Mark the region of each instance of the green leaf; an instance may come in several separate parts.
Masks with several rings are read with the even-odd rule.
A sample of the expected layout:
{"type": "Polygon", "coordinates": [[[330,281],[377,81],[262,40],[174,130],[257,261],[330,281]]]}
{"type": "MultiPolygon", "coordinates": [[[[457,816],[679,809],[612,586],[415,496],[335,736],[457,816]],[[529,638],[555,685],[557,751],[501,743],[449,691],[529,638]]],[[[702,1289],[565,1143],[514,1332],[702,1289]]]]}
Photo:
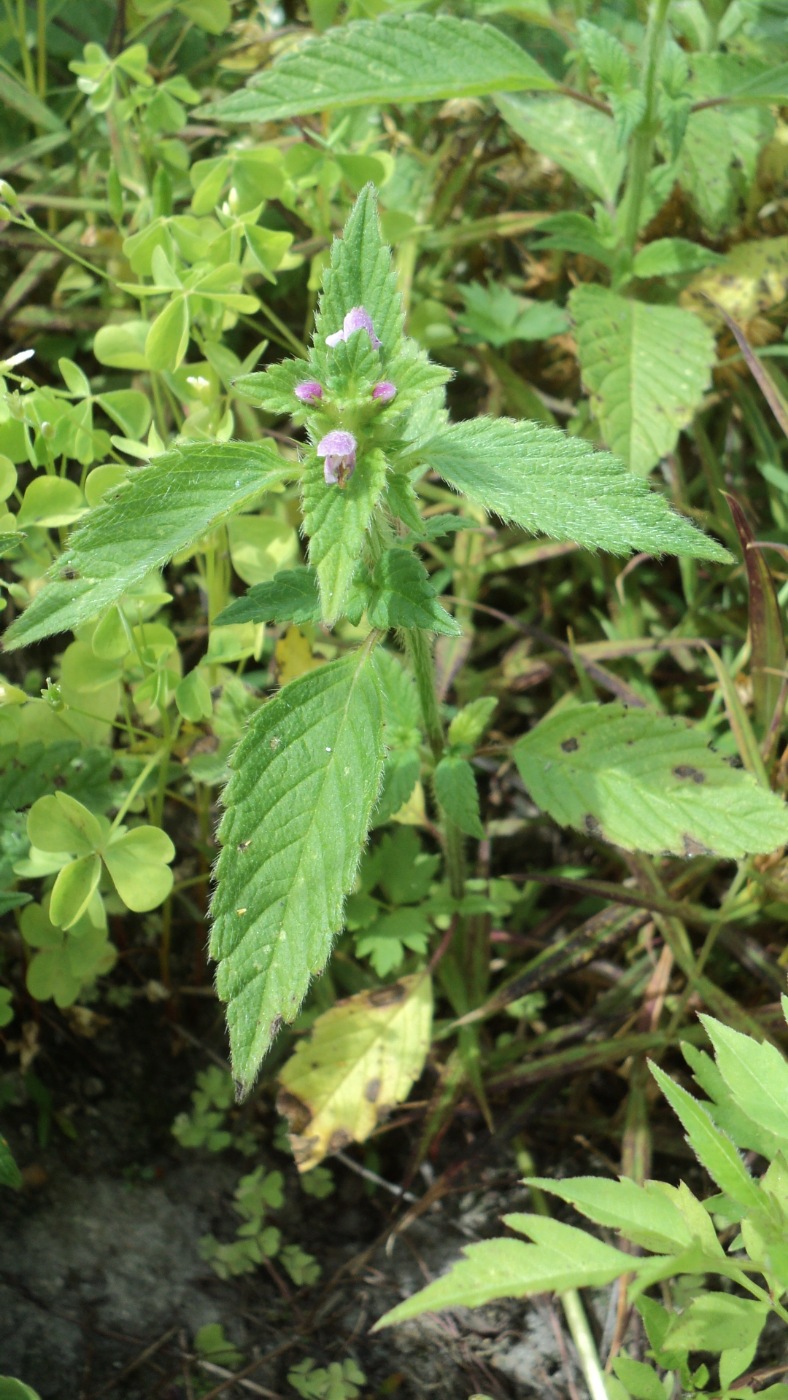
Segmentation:
{"type": "Polygon", "coordinates": [[[449,726],[448,737],[450,744],[475,747],[487,729],[498,704],[498,698],[491,696],[477,698],[466,705],[454,716],[449,726]]]}
{"type": "Polygon", "coordinates": [[[536,250],[553,249],[583,254],[593,258],[610,268],[614,267],[617,257],[615,250],[603,241],[601,230],[588,216],[579,213],[567,212],[540,219],[537,230],[539,241],[533,245],[536,250]]]}
{"type": "Polygon", "coordinates": [[[555,88],[555,82],[527,53],[495,28],[445,16],[391,15],[344,25],[284,55],[271,69],[255,77],[245,89],[203,109],[197,114],[218,116],[220,120],[240,123],[278,121],[296,115],[371,104],[432,101],[498,92],[555,88]]]}
{"type": "Polygon", "coordinates": [[[316,573],[320,591],[323,620],[332,625],[341,614],[365,543],[369,520],[385,486],[387,463],[382,451],[375,449],[358,458],[355,471],[343,487],[325,482],[322,462],[314,455],[307,461],[303,479],[303,510],[305,530],[310,537],[309,560],[316,573]]]}
{"type": "Polygon", "coordinates": [[[627,1177],[614,1181],[600,1177],[580,1177],[559,1181],[543,1178],[528,1178],[527,1183],[570,1203],[585,1216],[601,1226],[618,1230],[628,1241],[658,1254],[672,1254],[691,1245],[692,1235],[679,1209],[650,1183],[643,1187],[627,1177]]]}
{"type": "Polygon", "coordinates": [[[103,837],[102,828],[97,818],[81,803],[66,793],[59,791],[53,794],[44,796],[34,802],[27,817],[27,833],[32,845],[43,851],[55,853],[66,852],[82,855],[91,854],[101,846],[103,837]]]}
{"type": "Polygon", "coordinates": [[[190,330],[188,299],[184,294],[178,294],[172,299],[159,314],[151,326],[145,342],[145,354],[148,366],[153,370],[166,371],[175,371],[183,360],[188,347],[190,330]]]}
{"type": "Polygon", "coordinates": [[[316,574],[311,569],[302,568],[278,572],[271,581],[252,586],[244,597],[236,600],[230,604],[213,620],[213,627],[239,623],[290,622],[300,625],[306,622],[320,620],[321,613],[316,574]]]}
{"type": "Polygon", "coordinates": [[[47,104],[42,101],[24,84],[9,71],[1,70],[0,75],[0,102],[4,108],[16,111],[32,125],[43,131],[59,134],[63,133],[63,121],[47,104]]]}
{"type": "Polygon", "coordinates": [[[60,477],[42,476],[33,479],[27,487],[16,519],[19,527],[34,525],[48,527],[58,527],[71,524],[85,511],[85,502],[82,493],[76,483],[60,477]]]}
{"type": "Polygon", "coordinates": [[[635,256],[633,266],[634,276],[641,278],[647,278],[687,274],[724,261],[720,255],[701,245],[682,238],[662,238],[647,244],[635,256]]]}
{"type": "Polygon", "coordinates": [[[475,776],[471,765],[464,758],[448,755],[440,760],[434,772],[435,793],[438,801],[450,819],[465,834],[480,839],[484,836],[479,810],[479,800],[475,776]]]}
{"type": "Polygon", "coordinates": [[[211,693],[208,683],[201,671],[195,668],[180,680],[176,688],[175,695],[176,704],[179,712],[184,718],[195,724],[211,717],[213,707],[211,693]]]}
{"type": "Polygon", "coordinates": [[[760,786],[748,772],[733,768],[708,746],[708,735],[684,721],[643,710],[631,710],[617,703],[601,705],[590,702],[549,716],[515,744],[513,753],[521,775],[534,801],[558,822],[632,850],[689,856],[706,852],[730,859],[772,850],[788,841],[788,810],[783,800],[760,786]]]}
{"type": "Polygon", "coordinates": [[[419,459],[472,501],[529,531],[622,555],[634,549],[657,554],[667,552],[728,562],[731,557],[718,543],[700,533],[689,521],[673,512],[663,497],[650,490],[617,459],[595,449],[587,441],[570,437],[559,430],[519,420],[481,418],[453,425],[425,445],[419,459]]]}
{"type": "Polygon", "coordinates": [[[667,1348],[678,1348],[689,1351],[722,1351],[730,1347],[743,1347],[758,1339],[770,1310],[768,1302],[736,1297],[726,1293],[706,1291],[689,1300],[680,1316],[674,1318],[664,1342],[667,1348]]]}
{"type": "MultiPolygon", "coordinates": [[[[22,1176],[12,1154],[5,1138],[0,1133],[0,1185],[16,1188],[22,1185],[22,1176]]],[[[0,1398],[2,1395],[2,1388],[5,1378],[0,1378],[0,1398]]]]}
{"type": "Polygon", "coordinates": [[[171,891],[174,877],[168,865],[175,857],[175,849],[169,837],[157,827],[140,826],[123,833],[109,844],[103,854],[105,863],[118,893],[128,908],[135,912],[145,912],[159,906],[171,891]]]}
{"type": "MultiPolygon", "coordinates": [[[[360,194],[344,227],[342,238],[333,241],[329,266],[325,273],[316,316],[315,343],[313,353],[316,365],[328,366],[333,358],[325,345],[325,337],[342,329],[345,315],[355,307],[363,307],[371,317],[376,334],[382,343],[381,353],[386,359],[400,347],[404,315],[389,247],[384,243],[381,235],[374,188],[367,186],[360,194]]],[[[359,334],[334,348],[338,351],[351,347],[359,353],[370,348],[368,338],[359,334]]]]}
{"type": "Polygon", "coordinates": [[[367,611],[370,624],[382,630],[394,627],[416,628],[452,636],[462,635],[462,628],[440,605],[426,569],[421,560],[409,550],[393,548],[386,551],[376,563],[372,576],[370,596],[367,611]]]}
{"type": "Polygon", "coordinates": [[[677,178],[705,226],[715,232],[723,230],[733,217],[740,193],[747,177],[742,167],[751,164],[765,140],[759,130],[761,118],[768,115],[755,109],[738,111],[712,108],[693,112],[690,116],[681,149],[676,171],[677,178]]]}
{"type": "Polygon", "coordinates": [[[756,1210],[761,1209],[764,1203],[762,1193],[746,1168],[733,1142],[714,1122],[708,1110],[654,1064],[649,1062],[651,1072],[686,1130],[688,1142],[701,1163],[722,1192],[741,1205],[756,1210]]]}
{"type": "Polygon", "coordinates": [[[610,118],[564,96],[550,95],[536,98],[520,97],[498,97],[495,102],[507,124],[535,150],[557,164],[607,205],[614,206],[626,166],[626,151],[619,148],[615,125],[610,118]]]}
{"type": "Polygon", "coordinates": [[[16,1379],[9,1377],[0,1376],[0,1400],[41,1400],[39,1394],[26,1384],[16,1379]]]}
{"type": "Polygon", "coordinates": [[[570,297],[570,309],[576,324],[581,374],[607,445],[627,462],[635,474],[645,475],[675,446],[680,429],[688,425],[708,386],[715,357],[715,340],[710,330],[693,312],[677,307],[650,305],[625,298],[595,284],[577,287],[570,297]]]}
{"type": "Polygon", "coordinates": [[[303,409],[294,392],[297,385],[314,380],[314,371],[311,365],[305,361],[294,359],[269,366],[265,370],[239,376],[231,381],[235,393],[245,400],[271,413],[293,415],[303,409]]]}
{"type": "Polygon", "coordinates": [[[51,894],[49,914],[54,925],[69,930],[87,910],[99,883],[101,872],[101,860],[98,854],[89,854],[67,864],[57,875],[51,894]]]}
{"type": "Polygon", "coordinates": [[[465,313],[461,320],[470,330],[493,346],[499,347],[517,340],[540,340],[564,332],[568,327],[568,319],[565,311],[552,302],[530,301],[514,294],[505,284],[491,283],[485,286],[475,282],[457,287],[465,300],[465,313]]]}
{"type": "Polygon", "coordinates": [[[759,103],[779,105],[788,105],[788,63],[783,63],[775,67],[769,68],[757,75],[746,79],[739,85],[735,86],[726,93],[726,100],[737,105],[745,105],[751,103],[759,103]]]}
{"type": "Polygon", "coordinates": [[[534,1216],[517,1215],[505,1218],[505,1223],[532,1236],[537,1243],[528,1244],[505,1238],[486,1241],[466,1247],[463,1251],[464,1257],[449,1272],[384,1315],[373,1330],[444,1308],[481,1306],[497,1298],[531,1296],[539,1293],[602,1285],[632,1270],[635,1261],[632,1256],[612,1248],[583,1231],[556,1221],[534,1216]]]}
{"type": "Polygon", "coordinates": [[[132,470],[125,485],[107,493],[100,505],[83,520],[51,573],[48,583],[6,633],[5,644],[10,650],[66,629],[73,629],[102,612],[153,569],[161,568],[173,555],[192,544],[240,510],[252,504],[264,488],[293,476],[294,466],[284,462],[273,447],[264,443],[191,444],[170,450],[145,467],[132,470]]]}
{"type": "Polygon", "coordinates": [[[619,1355],[612,1362],[615,1374],[625,1387],[628,1394],[635,1400],[666,1400],[666,1390],[653,1367],[645,1363],[636,1361],[624,1355],[619,1355]]]}
{"type": "Polygon", "coordinates": [[[759,1043],[749,1036],[731,1029],[708,1015],[702,1015],[701,1019],[714,1047],[717,1066],[735,1101],[747,1117],[788,1145],[788,1064],[779,1050],[767,1041],[759,1043]]]}
{"type": "Polygon", "coordinates": [[[233,773],[223,798],[227,809],[219,831],[223,849],[218,862],[211,953],[218,963],[217,989],[227,1008],[233,1070],[242,1092],[247,1092],[280,1022],[294,1019],[311,979],[322,970],[341,922],[344,897],[351,888],[379,786],[383,757],[383,720],[378,683],[367,653],[362,651],[300,676],[259,709],[232,758],[233,773]]]}

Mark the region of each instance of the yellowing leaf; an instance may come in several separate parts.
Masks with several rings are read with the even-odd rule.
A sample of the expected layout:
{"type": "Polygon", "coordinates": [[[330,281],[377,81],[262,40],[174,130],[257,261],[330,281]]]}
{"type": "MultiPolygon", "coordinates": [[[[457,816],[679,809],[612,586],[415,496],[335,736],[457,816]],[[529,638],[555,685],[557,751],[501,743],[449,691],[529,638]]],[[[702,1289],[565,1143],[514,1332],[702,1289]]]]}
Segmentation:
{"type": "Polygon", "coordinates": [[[721,324],[721,319],[709,299],[725,310],[735,320],[744,324],[784,302],[788,296],[788,236],[741,243],[720,262],[695,276],[681,295],[680,301],[714,324],[721,324]]]}
{"type": "Polygon", "coordinates": [[[426,820],[426,806],[423,786],[421,781],[417,781],[409,797],[396,812],[392,814],[390,820],[402,825],[421,826],[426,820]]]}
{"type": "Polygon", "coordinates": [[[351,1142],[363,1142],[395,1104],[403,1101],[422,1069],[429,1048],[432,1011],[432,993],[430,980],[424,973],[402,978],[392,985],[363,992],[335,1004],[329,1011],[318,1017],[308,1040],[303,1040],[282,1070],[278,1108],[289,1120],[291,1145],[300,1171],[308,1171],[329,1154],[338,1151],[351,1142]]]}
{"type": "Polygon", "coordinates": [[[275,650],[275,659],[278,667],[280,684],[284,685],[296,678],[319,667],[321,663],[313,657],[309,641],[297,626],[291,625],[281,639],[277,642],[275,650]]]}

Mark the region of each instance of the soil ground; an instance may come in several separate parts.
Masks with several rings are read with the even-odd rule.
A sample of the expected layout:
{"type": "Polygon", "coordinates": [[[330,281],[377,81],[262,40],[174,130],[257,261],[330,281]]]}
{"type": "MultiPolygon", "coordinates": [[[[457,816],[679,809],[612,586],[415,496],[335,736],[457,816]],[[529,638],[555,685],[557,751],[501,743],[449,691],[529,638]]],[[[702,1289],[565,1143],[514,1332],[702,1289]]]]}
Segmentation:
{"type": "MultiPolygon", "coordinates": [[[[168,1022],[163,1004],[137,1003],[127,1011],[109,1014],[92,1039],[77,1035],[65,1016],[47,1013],[25,1105],[5,1107],[3,1124],[25,1178],[23,1190],[0,1194],[0,1373],[25,1379],[46,1400],[196,1400],[201,1397],[297,1396],[286,1373],[307,1356],[320,1366],[352,1357],[368,1377],[362,1396],[462,1400],[480,1391],[496,1400],[575,1400],[584,1392],[557,1307],[548,1303],[503,1303],[477,1311],[431,1316],[372,1337],[368,1330],[382,1313],[444,1270],[465,1243],[499,1233],[501,1213],[526,1206],[511,1154],[471,1153],[448,1194],[422,1212],[381,1188],[374,1190],[345,1163],[331,1163],[337,1190],[320,1201],[301,1192],[293,1165],[265,1145],[273,1138],[273,1117],[264,1105],[260,1110],[267,1123],[257,1157],[181,1149],[170,1132],[176,1113],[188,1109],[196,1072],[211,1061],[168,1022]],[[276,1220],[285,1238],[317,1256],[323,1271],[318,1285],[298,1291],[276,1266],[222,1282],[199,1254],[199,1239],[208,1232],[229,1240],[238,1222],[230,1203],[239,1178],[261,1162],[286,1174],[286,1201],[276,1220]],[[196,1359],[193,1340],[200,1326],[218,1322],[244,1355],[242,1380],[196,1359]],[[52,1102],[29,1103],[36,1084],[44,1084],[52,1102]]],[[[381,1141],[381,1173],[397,1185],[403,1172],[391,1163],[393,1133],[381,1141]]],[[[6,1100],[22,1082],[10,1058],[4,1083],[6,1100]]],[[[417,1176],[411,1190],[420,1197],[429,1187],[417,1176]]]]}

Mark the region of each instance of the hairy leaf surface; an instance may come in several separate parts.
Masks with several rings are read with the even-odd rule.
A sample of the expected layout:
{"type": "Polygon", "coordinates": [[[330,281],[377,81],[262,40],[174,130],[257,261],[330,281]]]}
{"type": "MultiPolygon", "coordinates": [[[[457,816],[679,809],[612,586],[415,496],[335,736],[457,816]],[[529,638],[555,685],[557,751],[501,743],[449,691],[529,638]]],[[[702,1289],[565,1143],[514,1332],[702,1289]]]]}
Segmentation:
{"type": "Polygon", "coordinates": [[[373,450],[359,459],[355,471],[343,488],[325,483],[322,465],[317,458],[307,462],[303,480],[303,508],[305,529],[310,537],[309,560],[317,575],[324,621],[333,624],[341,614],[363,547],[370,518],[385,485],[387,467],[385,458],[379,450],[373,450]]]}
{"type": "Polygon", "coordinates": [[[391,548],[382,555],[373,571],[370,596],[367,608],[369,620],[373,626],[384,630],[393,627],[419,628],[445,635],[461,635],[461,627],[440,604],[423,563],[413,552],[404,549],[391,548]]]}
{"type": "Polygon", "coordinates": [[[213,627],[250,622],[291,622],[299,625],[305,622],[320,620],[320,604],[316,576],[313,570],[305,568],[277,572],[272,580],[251,586],[245,596],[230,603],[213,621],[213,627]]]}
{"type": "Polygon", "coordinates": [[[570,309],[576,324],[581,373],[607,445],[639,475],[645,475],[675,446],[679,431],[689,423],[709,383],[715,356],[715,339],[705,324],[691,312],[682,308],[650,305],[620,296],[598,285],[579,286],[570,296],[570,309]]]}
{"type": "Polygon", "coordinates": [[[748,1209],[757,1210],[762,1208],[764,1203],[763,1195],[754,1179],[750,1174],[730,1137],[717,1126],[707,1108],[665,1074],[657,1065],[649,1063],[650,1070],[686,1131],[686,1139],[699,1161],[722,1192],[748,1209]]]}
{"type": "Polygon", "coordinates": [[[145,467],[132,471],[128,479],[83,519],[50,575],[50,580],[6,633],[5,645],[9,648],[27,645],[53,633],[75,628],[105,610],[151,570],[162,567],[169,559],[255,500],[270,485],[296,475],[297,468],[283,460],[274,448],[265,443],[228,443],[212,445],[188,444],[163,454],[145,467]]]}
{"type": "Polygon", "coordinates": [[[618,703],[592,704],[573,707],[545,719],[516,743],[513,753],[521,775],[535,802],[558,822],[632,850],[689,856],[704,853],[730,858],[771,851],[788,841],[788,808],[780,797],[760,786],[747,771],[733,768],[708,747],[708,736],[685,721],[642,710],[630,710],[618,703]]]}
{"type": "MultiPolygon", "coordinates": [[[[324,338],[342,329],[345,315],[354,307],[363,307],[371,317],[376,334],[381,343],[381,364],[400,347],[404,317],[390,250],[382,239],[378,218],[375,192],[372,186],[366,186],[359,196],[346,222],[341,239],[335,239],[332,245],[330,265],[324,276],[316,317],[316,329],[313,353],[314,362],[325,369],[330,369],[333,358],[324,338]]],[[[342,344],[346,347],[369,345],[368,338],[362,330],[342,344]]],[[[425,355],[416,356],[416,364],[427,363],[425,355]]]]}
{"type": "Polygon", "coordinates": [[[225,121],[246,123],[276,121],[296,115],[375,103],[432,101],[506,91],[555,88],[556,82],[521,48],[491,26],[445,16],[391,14],[334,29],[283,56],[272,68],[252,79],[247,88],[201,110],[225,121]]]}
{"type": "Polygon", "coordinates": [[[692,556],[725,562],[731,557],[717,542],[703,535],[687,520],[673,512],[666,500],[633,475],[619,460],[555,429],[524,421],[482,418],[453,425],[425,445],[419,459],[472,501],[529,531],[622,555],[634,550],[692,556]]]}
{"type": "Polygon", "coordinates": [[[247,1092],[280,1022],[295,1017],[312,977],[321,972],[341,923],[344,898],[352,885],[379,785],[383,759],[383,715],[375,669],[362,651],[305,674],[282,689],[257,712],[232,759],[232,775],[224,797],[226,808],[219,834],[223,849],[218,861],[210,955],[218,962],[217,991],[227,1004],[233,1071],[242,1092],[247,1092]]]}

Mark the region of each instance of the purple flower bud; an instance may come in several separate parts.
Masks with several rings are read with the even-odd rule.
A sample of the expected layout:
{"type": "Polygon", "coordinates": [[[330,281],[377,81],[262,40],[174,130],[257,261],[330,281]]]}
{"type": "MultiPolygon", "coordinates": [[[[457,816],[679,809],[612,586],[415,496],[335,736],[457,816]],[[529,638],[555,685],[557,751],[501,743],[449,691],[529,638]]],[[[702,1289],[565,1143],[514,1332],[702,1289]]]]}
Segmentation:
{"type": "Polygon", "coordinates": [[[317,445],[317,456],[324,458],[324,476],[327,484],[338,484],[341,488],[355,471],[357,440],[351,433],[341,430],[332,430],[317,445]]]}
{"type": "Polygon", "coordinates": [[[381,381],[374,386],[372,390],[372,398],[383,403],[388,403],[392,401],[396,395],[397,391],[396,387],[391,381],[381,381]]]}
{"type": "Polygon", "coordinates": [[[321,400],[323,396],[323,389],[321,385],[318,381],[309,381],[295,386],[294,392],[296,397],[303,403],[309,403],[321,400]]]}
{"type": "Polygon", "coordinates": [[[328,346],[336,346],[339,342],[348,340],[351,335],[358,331],[363,330],[367,332],[373,349],[379,348],[382,343],[375,333],[371,317],[364,307],[354,307],[344,316],[343,329],[325,338],[328,346]]]}

